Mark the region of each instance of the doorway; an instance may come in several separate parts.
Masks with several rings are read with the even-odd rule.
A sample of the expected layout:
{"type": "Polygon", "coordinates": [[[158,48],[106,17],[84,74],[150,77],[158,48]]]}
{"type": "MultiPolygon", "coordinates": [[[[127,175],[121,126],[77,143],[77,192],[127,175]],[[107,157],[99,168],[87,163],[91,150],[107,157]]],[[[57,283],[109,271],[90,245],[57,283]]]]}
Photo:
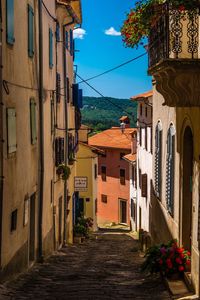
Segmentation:
{"type": "Polygon", "coordinates": [[[183,180],[182,211],[182,220],[181,224],[182,228],[182,241],[183,247],[189,251],[191,251],[192,226],[192,196],[193,174],[193,136],[190,127],[186,127],[184,134],[183,143],[183,180]]]}
{"type": "Polygon", "coordinates": [[[120,223],[127,224],[127,201],[125,200],[120,200],[120,223]]]}
{"type": "Polygon", "coordinates": [[[33,262],[35,259],[35,202],[36,194],[34,193],[30,198],[30,217],[29,234],[29,263],[33,262]]]}

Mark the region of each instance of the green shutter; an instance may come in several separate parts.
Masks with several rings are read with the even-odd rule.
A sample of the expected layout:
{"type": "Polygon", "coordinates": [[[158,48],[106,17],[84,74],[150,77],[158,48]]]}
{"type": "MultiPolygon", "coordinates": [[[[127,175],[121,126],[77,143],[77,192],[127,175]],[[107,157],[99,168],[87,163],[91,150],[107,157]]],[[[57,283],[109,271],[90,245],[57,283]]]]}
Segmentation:
{"type": "Polygon", "coordinates": [[[32,99],[34,98],[30,99],[30,120],[31,136],[31,144],[36,144],[37,140],[37,133],[36,116],[36,104],[34,99],[32,99]]]}
{"type": "Polygon", "coordinates": [[[15,152],[16,152],[17,147],[16,134],[16,112],[15,108],[7,108],[7,142],[8,152],[9,154],[15,152]]]}
{"type": "Polygon", "coordinates": [[[33,57],[34,53],[34,14],[33,9],[28,3],[28,53],[29,57],[33,57]]]}
{"type": "Polygon", "coordinates": [[[14,0],[6,0],[6,33],[7,43],[11,45],[13,45],[15,41],[14,36],[14,0]]]}
{"type": "Polygon", "coordinates": [[[74,52],[74,48],[73,37],[73,31],[74,30],[70,29],[70,53],[72,56],[74,52]]]}
{"type": "Polygon", "coordinates": [[[49,67],[52,68],[53,68],[53,34],[52,29],[49,29],[49,67]]]}

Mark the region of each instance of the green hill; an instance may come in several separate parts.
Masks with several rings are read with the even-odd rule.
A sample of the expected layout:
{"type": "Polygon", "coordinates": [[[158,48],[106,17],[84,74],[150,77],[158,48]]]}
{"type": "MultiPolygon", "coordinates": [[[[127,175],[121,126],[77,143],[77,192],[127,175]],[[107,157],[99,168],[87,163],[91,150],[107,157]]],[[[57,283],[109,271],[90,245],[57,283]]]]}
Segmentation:
{"type": "Polygon", "coordinates": [[[131,121],[131,127],[135,127],[135,122],[137,114],[137,103],[133,102],[128,99],[122,99],[107,97],[108,98],[98,97],[83,97],[83,107],[81,111],[82,117],[82,124],[89,126],[95,131],[101,131],[109,128],[113,126],[119,126],[119,118],[123,115],[128,115],[131,121]]]}

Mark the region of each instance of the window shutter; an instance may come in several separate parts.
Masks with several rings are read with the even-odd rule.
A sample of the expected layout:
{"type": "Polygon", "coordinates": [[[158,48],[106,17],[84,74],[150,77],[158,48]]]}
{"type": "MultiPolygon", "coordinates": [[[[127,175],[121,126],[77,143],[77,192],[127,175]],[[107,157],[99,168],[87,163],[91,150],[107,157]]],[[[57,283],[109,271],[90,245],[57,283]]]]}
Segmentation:
{"type": "Polygon", "coordinates": [[[171,126],[168,131],[167,142],[167,153],[166,172],[166,198],[167,206],[168,210],[173,217],[174,205],[174,163],[175,143],[175,131],[173,127],[174,126],[171,126]]]}
{"type": "Polygon", "coordinates": [[[60,103],[61,95],[61,77],[59,73],[56,73],[56,99],[57,103],[60,103]]]}
{"type": "Polygon", "coordinates": [[[74,47],[73,38],[73,31],[74,30],[70,29],[70,53],[72,56],[74,52],[74,48],[73,50],[74,47]]]}
{"type": "Polygon", "coordinates": [[[148,134],[147,127],[145,127],[145,149],[148,150],[148,144],[147,146],[148,139],[148,135],[147,137],[148,134]]]}
{"type": "Polygon", "coordinates": [[[101,166],[101,175],[102,181],[106,181],[106,166],[101,166]]]}
{"type": "Polygon", "coordinates": [[[29,57],[33,57],[34,53],[34,14],[33,9],[28,3],[28,53],[29,57]]]}
{"type": "Polygon", "coordinates": [[[6,0],[6,31],[7,43],[11,45],[13,45],[15,41],[14,34],[14,0],[6,0]]]}
{"type": "Polygon", "coordinates": [[[7,108],[7,136],[8,152],[9,154],[15,152],[16,152],[17,147],[16,134],[16,112],[15,108],[7,108]]]}
{"type": "Polygon", "coordinates": [[[147,174],[142,174],[142,197],[147,197],[147,174]]]}
{"type": "Polygon", "coordinates": [[[97,176],[97,164],[95,164],[94,167],[94,177],[96,180],[97,176]]]}
{"type": "Polygon", "coordinates": [[[83,106],[83,90],[81,89],[79,89],[78,94],[78,106],[80,110],[83,106]]]}
{"type": "Polygon", "coordinates": [[[73,106],[79,107],[78,106],[79,92],[79,85],[77,84],[73,84],[72,88],[73,90],[73,106]]]}
{"type": "Polygon", "coordinates": [[[69,48],[69,35],[67,30],[65,33],[65,46],[68,51],[69,48]]]}
{"type": "Polygon", "coordinates": [[[31,133],[31,144],[36,144],[37,140],[37,133],[36,116],[36,104],[34,99],[32,98],[30,101],[30,117],[31,133]]]}
{"type": "Polygon", "coordinates": [[[161,179],[162,173],[161,175],[162,169],[162,130],[160,129],[158,123],[156,127],[155,144],[155,190],[158,197],[160,197],[161,193],[161,186],[162,182],[161,179]]]}
{"type": "Polygon", "coordinates": [[[70,159],[72,155],[72,135],[70,132],[68,135],[68,159],[70,159]]]}
{"type": "Polygon", "coordinates": [[[55,163],[56,167],[59,166],[60,162],[60,153],[59,142],[59,138],[56,138],[55,141],[55,163]]]}
{"type": "Polygon", "coordinates": [[[102,194],[101,197],[102,204],[103,203],[107,203],[107,195],[102,194]]]}
{"type": "Polygon", "coordinates": [[[56,26],[56,41],[59,42],[60,40],[60,25],[57,21],[56,26]]]}
{"type": "Polygon", "coordinates": [[[53,68],[53,33],[51,27],[49,30],[49,67],[52,68],[53,68]]]}
{"type": "Polygon", "coordinates": [[[64,138],[61,138],[60,136],[59,141],[59,149],[60,153],[59,158],[59,164],[65,163],[64,162],[64,138]]]}

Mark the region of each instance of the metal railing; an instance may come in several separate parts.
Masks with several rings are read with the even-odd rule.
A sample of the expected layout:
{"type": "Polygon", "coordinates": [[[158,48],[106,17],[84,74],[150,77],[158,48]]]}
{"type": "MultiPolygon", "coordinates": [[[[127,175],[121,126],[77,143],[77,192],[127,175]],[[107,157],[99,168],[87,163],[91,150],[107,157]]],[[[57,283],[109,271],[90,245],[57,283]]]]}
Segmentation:
{"type": "Polygon", "coordinates": [[[148,48],[149,56],[149,68],[154,66],[161,61],[167,59],[194,59],[198,58],[199,36],[199,8],[195,8],[191,10],[185,11],[178,9],[171,8],[169,4],[164,4],[162,7],[162,11],[160,16],[152,27],[150,31],[148,48]]]}

